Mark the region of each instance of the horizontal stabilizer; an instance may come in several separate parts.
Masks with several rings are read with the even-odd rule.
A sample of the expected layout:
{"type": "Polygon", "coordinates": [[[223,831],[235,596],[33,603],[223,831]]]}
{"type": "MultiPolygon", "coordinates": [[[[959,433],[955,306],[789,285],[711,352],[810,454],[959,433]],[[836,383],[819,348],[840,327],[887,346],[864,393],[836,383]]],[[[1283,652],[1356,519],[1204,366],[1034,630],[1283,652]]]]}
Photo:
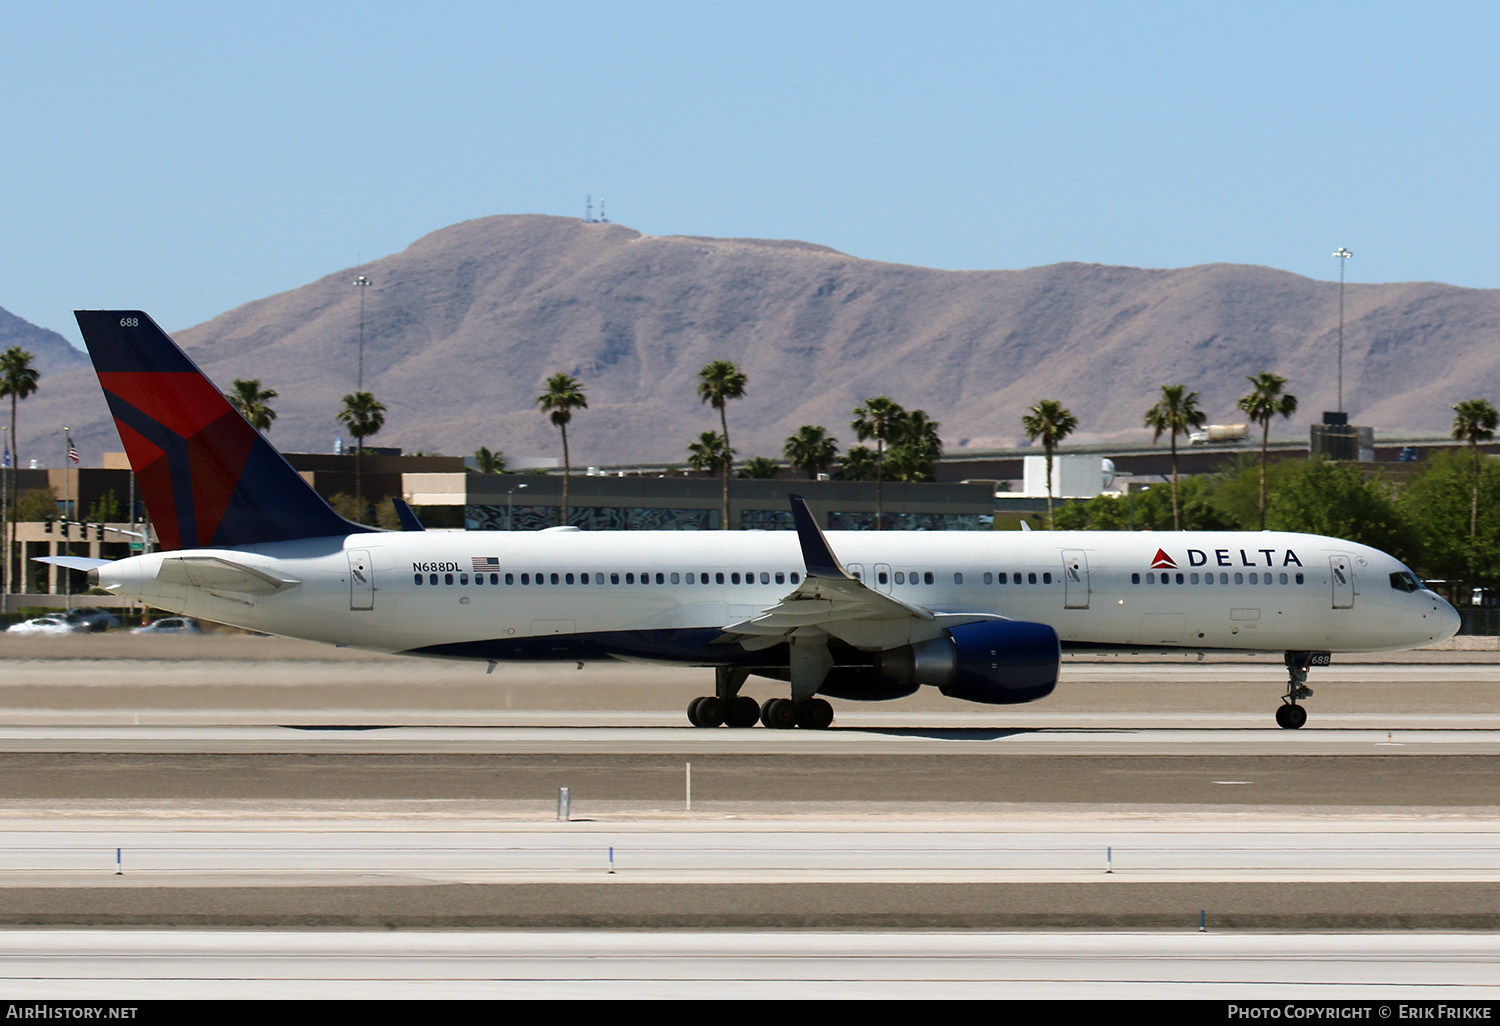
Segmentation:
{"type": "Polygon", "coordinates": [[[32,561],[60,566],[69,569],[80,571],[87,571],[110,564],[112,560],[70,556],[44,556],[40,557],[32,557],[32,561]]]}
{"type": "Polygon", "coordinates": [[[164,558],[157,574],[157,580],[169,583],[185,585],[215,593],[227,592],[252,595],[269,594],[298,586],[299,580],[237,563],[218,557],[196,556],[164,558]]]}

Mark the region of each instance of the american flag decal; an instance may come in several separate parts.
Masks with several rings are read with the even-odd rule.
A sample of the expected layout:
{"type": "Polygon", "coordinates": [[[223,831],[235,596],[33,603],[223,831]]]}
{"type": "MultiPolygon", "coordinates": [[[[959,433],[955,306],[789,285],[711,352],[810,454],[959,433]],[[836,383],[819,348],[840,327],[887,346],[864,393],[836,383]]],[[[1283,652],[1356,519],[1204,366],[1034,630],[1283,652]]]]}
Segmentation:
{"type": "Polygon", "coordinates": [[[498,557],[489,556],[487,557],[472,557],[472,568],[473,572],[485,572],[499,569],[500,565],[500,561],[498,557]]]}

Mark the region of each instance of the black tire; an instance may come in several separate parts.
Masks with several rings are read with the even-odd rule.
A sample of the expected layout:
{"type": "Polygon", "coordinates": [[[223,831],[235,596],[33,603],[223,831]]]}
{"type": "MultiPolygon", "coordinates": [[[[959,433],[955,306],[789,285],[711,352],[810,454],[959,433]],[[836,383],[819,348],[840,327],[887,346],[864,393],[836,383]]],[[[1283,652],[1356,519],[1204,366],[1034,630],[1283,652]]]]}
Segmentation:
{"type": "Polygon", "coordinates": [[[702,697],[698,697],[691,700],[687,708],[687,716],[691,725],[695,727],[702,726],[698,718],[698,708],[703,699],[702,697]]]}
{"type": "Polygon", "coordinates": [[[704,728],[717,728],[725,722],[727,707],[727,703],[715,696],[704,696],[698,700],[697,709],[697,725],[704,728]]]}
{"type": "Polygon", "coordinates": [[[1276,716],[1276,722],[1281,728],[1292,730],[1298,729],[1304,725],[1307,719],[1307,712],[1305,708],[1297,705],[1284,704],[1277,709],[1276,716]]]}
{"type": "Polygon", "coordinates": [[[750,696],[741,695],[733,699],[729,704],[725,717],[725,724],[731,728],[749,728],[754,726],[760,721],[761,711],[760,704],[750,696]]]}
{"type": "Polygon", "coordinates": [[[797,722],[797,709],[795,703],[785,699],[773,698],[764,703],[761,708],[761,723],[769,729],[791,729],[795,727],[797,722]]]}
{"type": "Polygon", "coordinates": [[[797,726],[802,729],[821,730],[828,729],[832,724],[834,717],[833,707],[825,700],[814,698],[797,704],[797,726]]]}

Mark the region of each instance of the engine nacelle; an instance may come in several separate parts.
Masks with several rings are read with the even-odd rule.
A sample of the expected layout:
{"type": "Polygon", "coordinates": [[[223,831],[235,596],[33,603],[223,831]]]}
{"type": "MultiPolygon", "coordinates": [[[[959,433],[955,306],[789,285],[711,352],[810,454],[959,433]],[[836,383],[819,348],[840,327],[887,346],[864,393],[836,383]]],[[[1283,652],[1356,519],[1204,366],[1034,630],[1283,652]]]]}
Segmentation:
{"type": "Polygon", "coordinates": [[[1032,701],[1049,695],[1056,685],[1060,666],[1060,644],[1055,629],[1045,624],[1021,621],[986,620],[949,628],[946,636],[878,654],[876,669],[881,678],[912,684],[937,686],[945,696],[986,704],[1014,704],[1032,701]]]}

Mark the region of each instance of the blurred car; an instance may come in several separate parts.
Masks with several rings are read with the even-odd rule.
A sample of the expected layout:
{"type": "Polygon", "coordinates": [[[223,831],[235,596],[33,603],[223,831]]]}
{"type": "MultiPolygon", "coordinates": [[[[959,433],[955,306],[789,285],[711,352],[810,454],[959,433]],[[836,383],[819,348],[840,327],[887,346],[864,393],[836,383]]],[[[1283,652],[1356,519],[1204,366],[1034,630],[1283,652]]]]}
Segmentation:
{"type": "Polygon", "coordinates": [[[202,634],[203,632],[197,621],[190,618],[180,617],[167,617],[139,627],[132,630],[131,634],[202,634]]]}
{"type": "Polygon", "coordinates": [[[94,632],[102,632],[122,625],[119,617],[105,609],[95,608],[77,608],[60,615],[70,624],[83,631],[94,632]]]}
{"type": "Polygon", "coordinates": [[[60,615],[47,615],[11,625],[6,632],[27,635],[59,635],[79,633],[88,630],[68,622],[60,615]]]}

